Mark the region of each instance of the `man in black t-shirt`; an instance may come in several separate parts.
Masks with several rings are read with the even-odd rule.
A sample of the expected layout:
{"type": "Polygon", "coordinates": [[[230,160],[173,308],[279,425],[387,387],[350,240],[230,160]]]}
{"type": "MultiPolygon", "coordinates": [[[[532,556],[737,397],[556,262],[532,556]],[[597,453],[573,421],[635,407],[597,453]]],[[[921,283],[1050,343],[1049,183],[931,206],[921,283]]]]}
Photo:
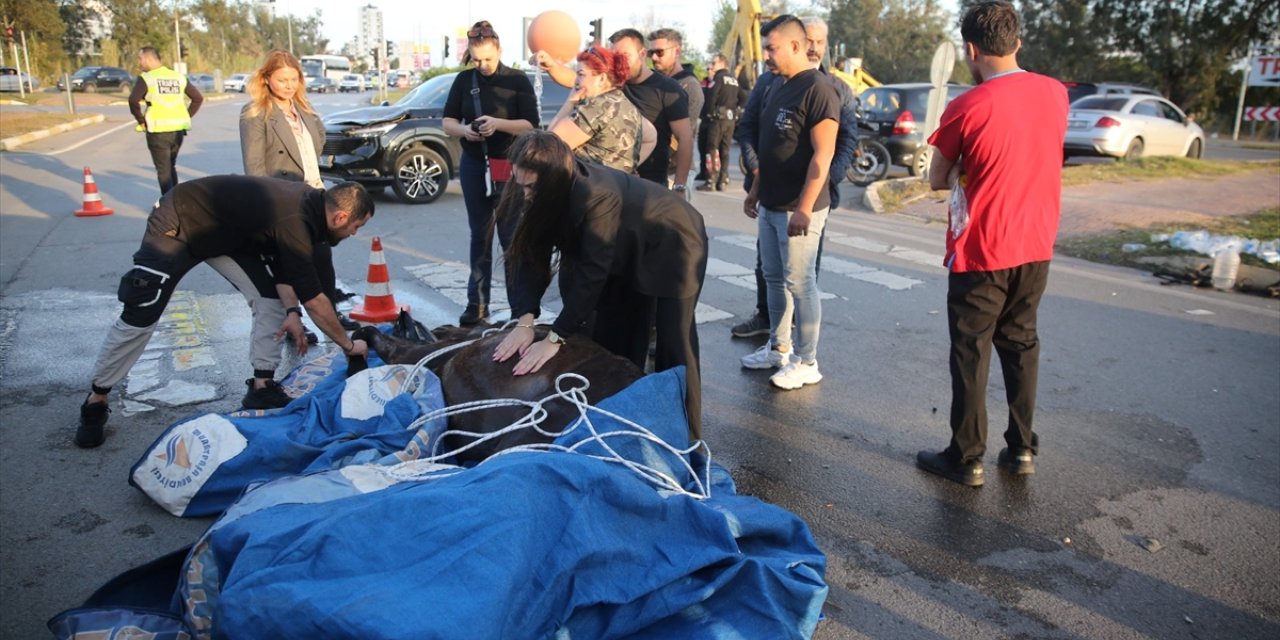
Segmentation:
{"type": "Polygon", "coordinates": [[[755,147],[759,153],[759,166],[743,208],[747,216],[758,219],[760,257],[768,291],[771,339],[759,350],[741,359],[745,369],[780,369],[770,379],[776,387],[790,390],[821,381],[816,359],[822,309],[816,284],[816,256],[830,201],[826,178],[835,150],[841,104],[829,80],[809,63],[807,52],[809,48],[804,25],[792,15],[782,15],[762,28],[767,64],[778,77],[761,110],[755,147]],[[796,331],[794,350],[792,342],[793,323],[796,331]]]}
{"type": "MultiPolygon", "coordinates": [[[[670,28],[662,28],[650,33],[647,53],[652,62],[653,70],[674,80],[681,86],[687,97],[691,131],[691,136],[696,140],[699,134],[698,130],[705,97],[701,83],[692,70],[692,66],[681,62],[683,51],[683,38],[679,32],[670,28]]],[[[678,148],[675,155],[668,163],[668,174],[674,174],[680,153],[678,148]]],[[[694,163],[699,159],[690,149],[690,169],[694,163]]]]}
{"type": "Polygon", "coordinates": [[[322,191],[300,182],[236,175],[219,175],[181,183],[162,196],[149,216],[141,247],[133,256],[134,268],[122,277],[117,296],[125,306],[102,346],[91,380],[91,392],[81,407],[75,445],[86,449],[103,444],[109,390],[124,379],[147,345],[180,279],[203,261],[222,275],[245,296],[253,315],[250,355],[253,371],[242,406],[251,409],[279,408],[292,400],[273,379],[281,357],[278,340],[287,334],[301,353],[307,347],[301,322],[303,304],[313,323],[349,356],[365,356],[368,348],[363,341],[349,339],[326,292],[334,290],[330,247],[353,235],[374,215],[373,201],[361,185],[345,181],[322,191]]]}
{"type": "Polygon", "coordinates": [[[640,176],[663,185],[668,185],[668,163],[671,139],[674,135],[677,144],[676,169],[672,189],[683,194],[687,189],[688,174],[692,161],[693,139],[687,95],[675,80],[655,72],[646,65],[646,52],[643,35],[634,29],[622,29],[609,38],[611,49],[625,57],[630,65],[630,76],[623,90],[642,115],[654,125],[658,135],[656,147],[649,157],[636,171],[640,176]]]}

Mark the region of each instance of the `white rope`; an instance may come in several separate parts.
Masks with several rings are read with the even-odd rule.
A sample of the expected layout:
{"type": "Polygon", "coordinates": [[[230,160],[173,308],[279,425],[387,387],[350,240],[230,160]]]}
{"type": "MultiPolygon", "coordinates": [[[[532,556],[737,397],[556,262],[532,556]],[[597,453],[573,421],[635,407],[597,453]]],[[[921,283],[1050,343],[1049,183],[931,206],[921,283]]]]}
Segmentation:
{"type": "Polygon", "coordinates": [[[710,498],[710,452],[703,441],[694,442],[688,449],[680,449],[666,442],[644,426],[617,414],[590,404],[585,394],[591,383],[584,377],[575,373],[564,373],[555,378],[556,392],[540,400],[500,399],[481,400],[458,404],[430,412],[413,421],[416,426],[438,418],[499,407],[522,406],[529,408],[527,413],[503,428],[487,433],[481,433],[450,429],[439,435],[432,446],[431,456],[394,465],[408,470],[408,464],[436,463],[521,429],[531,429],[548,438],[558,438],[584,426],[591,434],[571,447],[551,443],[518,445],[496,453],[478,464],[483,464],[500,456],[518,452],[560,452],[575,453],[588,443],[596,443],[606,455],[580,454],[596,459],[621,465],[658,489],[698,499],[710,498]],[[655,468],[621,456],[607,440],[625,437],[644,439],[680,460],[682,467],[694,481],[695,491],[686,490],[679,481],[655,468]],[[580,416],[560,431],[547,431],[541,427],[548,414],[545,404],[561,399],[577,407],[580,416]],[[597,430],[591,418],[592,413],[610,417],[631,428],[602,434],[597,430]],[[472,442],[448,451],[439,451],[440,444],[448,435],[475,438],[472,442]],[[700,448],[705,450],[707,459],[700,475],[686,457],[700,448]],[[569,382],[581,383],[571,388],[569,382]]]}

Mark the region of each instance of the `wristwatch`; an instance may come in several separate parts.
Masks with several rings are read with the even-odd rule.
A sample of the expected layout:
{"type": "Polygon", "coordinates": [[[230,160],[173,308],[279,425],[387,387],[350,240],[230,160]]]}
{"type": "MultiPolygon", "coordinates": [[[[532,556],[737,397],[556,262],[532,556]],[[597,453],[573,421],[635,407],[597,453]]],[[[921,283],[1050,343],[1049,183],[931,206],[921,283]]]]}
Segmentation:
{"type": "Polygon", "coordinates": [[[550,330],[546,336],[546,340],[551,343],[557,345],[564,344],[565,340],[564,338],[557,334],[554,330],[550,330]]]}
{"type": "Polygon", "coordinates": [[[286,309],[286,317],[290,313],[297,313],[300,318],[302,317],[303,313],[301,306],[293,306],[286,309]]]}

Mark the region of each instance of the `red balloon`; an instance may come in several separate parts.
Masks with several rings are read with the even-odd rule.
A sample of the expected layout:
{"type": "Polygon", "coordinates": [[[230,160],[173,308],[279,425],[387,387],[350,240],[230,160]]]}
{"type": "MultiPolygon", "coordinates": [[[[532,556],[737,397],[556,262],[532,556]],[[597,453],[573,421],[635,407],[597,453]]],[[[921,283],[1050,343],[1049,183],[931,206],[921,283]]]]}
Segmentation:
{"type": "Polygon", "coordinates": [[[581,33],[576,20],[567,13],[556,10],[550,10],[539,14],[531,21],[527,34],[527,45],[531,52],[544,51],[557,61],[567,63],[576,57],[582,44],[581,33]]]}

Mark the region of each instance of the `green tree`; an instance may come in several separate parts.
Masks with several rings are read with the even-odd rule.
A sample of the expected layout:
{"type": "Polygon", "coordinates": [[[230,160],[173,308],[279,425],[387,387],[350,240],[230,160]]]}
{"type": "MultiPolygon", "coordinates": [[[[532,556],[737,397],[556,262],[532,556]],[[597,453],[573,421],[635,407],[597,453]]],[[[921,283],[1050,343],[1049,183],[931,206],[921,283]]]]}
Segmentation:
{"type": "Polygon", "coordinates": [[[1273,37],[1280,24],[1280,0],[1186,0],[1176,4],[1167,0],[1095,0],[1096,25],[1108,38],[1108,46],[1115,51],[1131,52],[1146,70],[1151,83],[1189,113],[1208,114],[1214,111],[1227,88],[1223,85],[1232,64],[1245,57],[1250,45],[1273,37]]]}
{"type": "Polygon", "coordinates": [[[173,5],[162,6],[158,0],[102,0],[111,19],[111,39],[118,49],[120,58],[117,62],[126,67],[136,67],[134,56],[142,46],[154,46],[159,50],[162,60],[171,65],[173,53],[174,23],[173,5]]]}
{"type": "MultiPolygon", "coordinates": [[[[59,44],[65,29],[56,0],[0,0],[0,23],[14,30],[16,41],[20,47],[22,43],[19,34],[25,34],[28,55],[37,77],[48,76],[55,66],[63,60],[59,44]]],[[[4,54],[8,65],[16,64],[6,59],[13,49],[6,47],[4,54]]]]}
{"type": "Polygon", "coordinates": [[[736,6],[728,0],[720,0],[715,11],[711,35],[707,47],[707,54],[719,53],[732,28],[737,16],[736,6]]]}
{"type": "Polygon", "coordinates": [[[830,30],[829,41],[833,46],[843,44],[845,56],[862,58],[864,69],[882,83],[927,81],[934,52],[939,43],[951,40],[948,30],[949,15],[936,0],[832,0],[828,22],[830,30]]]}

